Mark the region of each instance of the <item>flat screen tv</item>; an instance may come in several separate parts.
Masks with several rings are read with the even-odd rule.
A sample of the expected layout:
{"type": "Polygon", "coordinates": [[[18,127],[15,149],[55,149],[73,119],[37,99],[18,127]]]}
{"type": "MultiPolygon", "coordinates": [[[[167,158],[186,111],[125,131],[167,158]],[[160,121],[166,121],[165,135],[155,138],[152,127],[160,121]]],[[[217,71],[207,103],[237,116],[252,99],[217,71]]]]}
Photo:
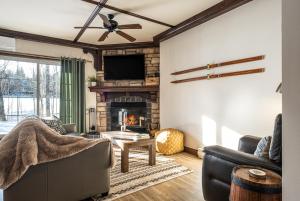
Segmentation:
{"type": "Polygon", "coordinates": [[[104,79],[107,80],[144,80],[145,78],[145,62],[144,55],[140,54],[141,55],[134,55],[108,56],[104,56],[104,79]]]}

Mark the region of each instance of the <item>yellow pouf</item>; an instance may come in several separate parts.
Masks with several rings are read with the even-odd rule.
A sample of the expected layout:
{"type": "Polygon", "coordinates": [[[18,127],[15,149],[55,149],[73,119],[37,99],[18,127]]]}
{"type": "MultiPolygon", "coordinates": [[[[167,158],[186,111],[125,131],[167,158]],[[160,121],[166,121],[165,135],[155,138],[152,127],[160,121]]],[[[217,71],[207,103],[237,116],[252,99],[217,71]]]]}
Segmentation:
{"type": "Polygon", "coordinates": [[[156,140],[156,151],[163,154],[168,155],[170,155],[181,152],[184,150],[184,134],[183,132],[176,129],[171,128],[167,128],[156,132],[155,134],[156,140]]]}

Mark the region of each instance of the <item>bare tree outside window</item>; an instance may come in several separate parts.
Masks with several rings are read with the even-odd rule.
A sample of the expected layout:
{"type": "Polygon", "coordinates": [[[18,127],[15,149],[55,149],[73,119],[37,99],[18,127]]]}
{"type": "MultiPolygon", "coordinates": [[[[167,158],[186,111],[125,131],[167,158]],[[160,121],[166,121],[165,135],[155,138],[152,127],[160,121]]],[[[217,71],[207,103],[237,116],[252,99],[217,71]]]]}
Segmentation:
{"type": "Polygon", "coordinates": [[[8,133],[16,124],[27,116],[36,115],[43,117],[48,117],[55,115],[59,117],[60,89],[60,65],[52,65],[35,62],[25,62],[0,59],[0,133],[8,133]]]}
{"type": "Polygon", "coordinates": [[[4,107],[4,99],[3,95],[4,93],[5,87],[7,84],[7,76],[8,76],[6,72],[7,64],[8,66],[8,61],[4,61],[0,63],[0,121],[6,121],[6,117],[4,107]]]}

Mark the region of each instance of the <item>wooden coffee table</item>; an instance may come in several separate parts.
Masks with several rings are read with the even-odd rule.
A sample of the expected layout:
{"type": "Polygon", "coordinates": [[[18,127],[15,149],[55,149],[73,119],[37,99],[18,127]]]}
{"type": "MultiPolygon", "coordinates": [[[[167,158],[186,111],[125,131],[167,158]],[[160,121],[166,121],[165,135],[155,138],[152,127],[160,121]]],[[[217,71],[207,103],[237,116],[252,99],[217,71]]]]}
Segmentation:
{"type": "MultiPolygon", "coordinates": [[[[101,132],[102,137],[111,139],[114,145],[117,145],[121,150],[121,173],[125,173],[129,171],[129,150],[130,148],[143,147],[147,147],[149,152],[149,165],[152,166],[156,164],[156,151],[155,138],[143,139],[128,139],[131,137],[126,136],[126,132],[110,131],[112,132],[101,132]],[[124,134],[124,138],[122,137],[124,134]]],[[[133,131],[129,133],[133,134],[133,131]]]]}

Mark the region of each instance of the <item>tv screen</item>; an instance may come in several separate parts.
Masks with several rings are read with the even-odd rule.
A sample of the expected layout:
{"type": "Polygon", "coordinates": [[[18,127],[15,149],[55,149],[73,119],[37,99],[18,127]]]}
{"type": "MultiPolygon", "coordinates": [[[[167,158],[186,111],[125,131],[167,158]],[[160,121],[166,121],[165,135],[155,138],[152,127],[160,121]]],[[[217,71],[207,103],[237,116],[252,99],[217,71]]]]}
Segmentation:
{"type": "Polygon", "coordinates": [[[104,79],[107,80],[141,80],[145,79],[145,66],[144,55],[123,55],[119,56],[104,56],[104,79]]]}

